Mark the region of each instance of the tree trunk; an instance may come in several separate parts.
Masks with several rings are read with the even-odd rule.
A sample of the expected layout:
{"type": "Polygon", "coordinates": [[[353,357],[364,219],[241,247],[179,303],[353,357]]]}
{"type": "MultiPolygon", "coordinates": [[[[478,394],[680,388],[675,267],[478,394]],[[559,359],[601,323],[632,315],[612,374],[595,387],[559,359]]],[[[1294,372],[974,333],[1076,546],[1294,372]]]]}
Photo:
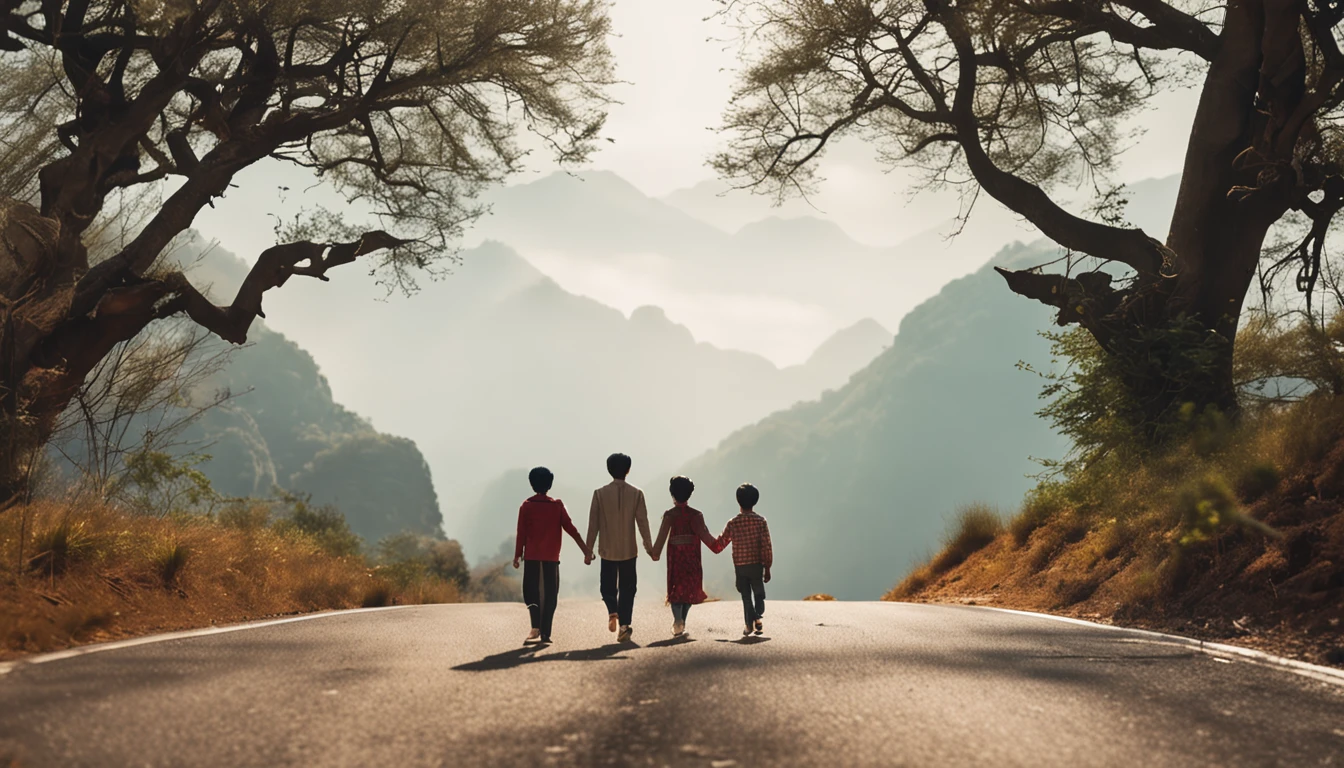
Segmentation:
{"type": "MultiPolygon", "coordinates": [[[[62,270],[60,225],[27,204],[0,198],[0,508],[24,496],[34,464],[52,435],[59,418],[91,370],[114,346],[135,336],[157,317],[156,300],[167,292],[158,282],[125,280],[107,292],[87,315],[71,316],[74,276],[62,270]]],[[[73,247],[84,247],[76,240],[73,247]]]]}
{"type": "MultiPolygon", "coordinates": [[[[1245,298],[1255,278],[1267,232],[1303,194],[1293,152],[1302,125],[1289,118],[1301,102],[1304,63],[1295,12],[1289,5],[1270,7],[1262,0],[1231,0],[1215,57],[1211,59],[1190,133],[1178,195],[1164,248],[1153,243],[1160,256],[1161,270],[1145,270],[1141,261],[1126,260],[1139,271],[1134,286],[1115,289],[1105,274],[1093,273],[1069,277],[1003,271],[1012,290],[1059,308],[1058,324],[1082,324],[1114,359],[1115,371],[1134,400],[1136,426],[1154,438],[1191,407],[1198,413],[1211,407],[1231,416],[1239,409],[1232,368],[1237,332],[1245,298]]],[[[1102,258],[1108,255],[1074,247],[1102,258]]]]}

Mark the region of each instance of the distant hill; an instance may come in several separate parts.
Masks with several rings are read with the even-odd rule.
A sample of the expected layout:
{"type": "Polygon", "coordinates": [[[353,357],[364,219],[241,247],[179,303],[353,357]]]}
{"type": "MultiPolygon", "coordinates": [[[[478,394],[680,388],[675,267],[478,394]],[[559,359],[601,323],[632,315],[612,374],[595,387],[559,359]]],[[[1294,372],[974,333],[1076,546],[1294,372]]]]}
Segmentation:
{"type": "MultiPolygon", "coordinates": [[[[213,361],[201,372],[209,377],[194,383],[196,389],[165,414],[157,410],[130,418],[121,447],[128,450],[139,447],[146,432],[160,432],[163,424],[175,424],[188,413],[181,408],[204,405],[225,391],[231,396],[167,438],[156,447],[183,456],[204,454],[210,458],[198,465],[215,489],[227,497],[271,498],[277,489],[311,495],[313,502],[338,506],[353,530],[371,546],[388,535],[405,531],[441,537],[443,520],[429,468],[414,441],[376,431],[369,422],[336,401],[327,380],[310,354],[259,319],[251,326],[247,345],[233,348],[211,335],[200,350],[204,360],[215,361],[215,353],[228,349],[227,363],[212,373],[213,361]]],[[[240,260],[197,239],[190,239],[174,252],[174,258],[191,271],[198,286],[226,302],[249,268],[240,260]]],[[[57,441],[52,455],[59,468],[68,469],[67,456],[80,463],[87,461],[83,430],[73,430],[57,441]]],[[[115,397],[102,410],[113,413],[115,397]]]]}
{"type": "Polygon", "coordinates": [[[323,370],[336,385],[341,398],[386,430],[413,437],[431,466],[451,536],[461,539],[472,557],[493,553],[500,543],[495,530],[477,525],[482,493],[501,473],[546,463],[566,481],[601,482],[605,456],[618,449],[632,454],[643,469],[673,467],[771,412],[839,386],[891,344],[891,333],[872,320],[862,320],[834,335],[806,363],[781,369],[761,356],[703,344],[656,307],[640,307],[627,316],[592,299],[568,293],[507,246],[491,242],[466,252],[452,277],[426,283],[420,295],[379,300],[378,288],[356,269],[333,275],[330,284],[295,280],[268,296],[267,311],[273,322],[293,323],[304,349],[323,362],[323,370]]]}
{"type": "Polygon", "coordinates": [[[905,313],[951,278],[970,272],[983,262],[985,250],[934,252],[897,248],[878,248],[859,243],[832,222],[813,216],[772,215],[728,233],[661,200],[647,196],[609,171],[574,174],[555,174],[534,182],[495,190],[489,195],[492,213],[473,227],[472,238],[504,240],[566,288],[627,311],[633,308],[622,302],[654,303],[664,307],[699,338],[723,346],[750,349],[775,360],[800,360],[831,333],[869,317],[892,328],[905,313]],[[793,326],[787,334],[778,331],[785,323],[793,326]]]}
{"type": "MultiPolygon", "coordinates": [[[[734,513],[733,488],[750,481],[761,489],[760,511],[770,520],[776,548],[776,572],[770,588],[781,597],[795,598],[820,591],[850,599],[877,599],[908,564],[935,548],[946,521],[958,505],[979,500],[1012,508],[1031,485],[1032,457],[1059,457],[1067,444],[1036,416],[1040,380],[1015,368],[1020,359],[1048,367],[1049,344],[1036,334],[1050,325],[1050,310],[1011,294],[988,265],[967,277],[956,280],[905,317],[891,347],[839,390],[771,416],[732,435],[717,448],[687,464],[684,471],[697,482],[695,501],[716,530],[734,513]]],[[[1025,266],[1049,259],[1053,247],[1013,245],[998,254],[992,263],[1025,266]]],[[[708,576],[720,593],[731,593],[729,560],[720,557],[707,566],[708,576]]]]}
{"type": "MultiPolygon", "coordinates": [[[[752,350],[775,360],[800,360],[829,333],[869,317],[889,328],[949,281],[979,269],[990,254],[1009,242],[1036,240],[1040,235],[1010,212],[987,202],[976,206],[968,223],[959,220],[953,207],[891,247],[877,247],[858,242],[825,216],[797,199],[773,209],[768,198],[735,191],[720,196],[721,186],[713,181],[653,199],[613,173],[596,171],[573,174],[556,173],[531,182],[490,191],[491,214],[473,227],[472,239],[505,241],[567,289],[628,312],[639,304],[657,304],[701,339],[721,346],[752,350]]],[[[1162,238],[1178,180],[1173,177],[1132,185],[1130,219],[1162,238]]]]}
{"type": "Polygon", "coordinates": [[[234,352],[228,367],[205,384],[207,388],[228,389],[236,396],[225,405],[208,411],[182,437],[212,457],[201,468],[219,491],[232,496],[269,496],[275,487],[311,495],[315,503],[337,505],[355,531],[371,544],[390,534],[408,531],[434,536],[441,535],[442,519],[429,468],[414,441],[377,432],[368,422],[333,400],[329,385],[309,354],[259,321],[252,328],[249,345],[234,352]]]}

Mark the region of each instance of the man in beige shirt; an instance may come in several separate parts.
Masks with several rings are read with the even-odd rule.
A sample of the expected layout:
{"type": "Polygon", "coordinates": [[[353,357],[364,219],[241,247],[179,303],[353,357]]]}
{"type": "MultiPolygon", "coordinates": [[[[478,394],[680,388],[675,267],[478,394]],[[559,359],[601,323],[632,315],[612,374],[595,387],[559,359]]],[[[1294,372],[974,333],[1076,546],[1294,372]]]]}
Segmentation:
{"type": "Polygon", "coordinates": [[[633,462],[629,456],[617,452],[607,458],[607,468],[614,481],[594,492],[591,505],[587,537],[588,555],[585,562],[590,564],[595,550],[601,558],[600,591],[609,613],[609,631],[617,632],[619,627],[618,642],[628,642],[631,637],[633,604],[637,586],[637,561],[638,551],[635,534],[637,524],[645,549],[655,561],[647,517],[647,511],[643,491],[625,481],[633,462]],[[596,540],[598,549],[592,548],[596,540]]]}

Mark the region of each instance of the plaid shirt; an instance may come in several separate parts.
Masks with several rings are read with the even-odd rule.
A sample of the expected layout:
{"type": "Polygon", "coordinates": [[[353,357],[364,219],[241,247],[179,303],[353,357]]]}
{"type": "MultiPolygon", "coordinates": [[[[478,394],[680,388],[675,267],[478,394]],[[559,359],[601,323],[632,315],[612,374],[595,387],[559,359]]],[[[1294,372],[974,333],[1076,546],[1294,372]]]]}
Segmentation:
{"type": "Polygon", "coordinates": [[[729,521],[717,542],[720,551],[731,542],[734,565],[762,564],[767,568],[771,567],[773,558],[772,545],[766,519],[752,511],[744,511],[729,521]]]}

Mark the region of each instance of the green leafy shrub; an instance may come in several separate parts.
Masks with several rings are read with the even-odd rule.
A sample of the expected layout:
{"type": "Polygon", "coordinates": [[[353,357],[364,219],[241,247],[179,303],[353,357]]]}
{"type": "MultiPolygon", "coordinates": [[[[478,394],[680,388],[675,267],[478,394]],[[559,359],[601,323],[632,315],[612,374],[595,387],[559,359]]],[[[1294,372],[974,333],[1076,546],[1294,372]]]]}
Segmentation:
{"type": "Polygon", "coordinates": [[[459,542],[434,538],[410,532],[404,532],[383,538],[377,546],[378,573],[402,589],[430,590],[435,583],[452,584],[456,589],[465,590],[470,581],[470,572],[459,542]]]}
{"type": "Polygon", "coordinates": [[[213,489],[209,478],[196,467],[210,459],[209,455],[196,455],[177,457],[160,451],[141,450],[126,458],[127,472],[114,496],[124,505],[139,513],[162,517],[174,514],[209,512],[224,498],[213,489]]]}
{"type": "Polygon", "coordinates": [[[363,547],[363,540],[351,530],[345,517],[334,506],[313,506],[310,502],[311,497],[282,492],[281,501],[288,509],[273,525],[274,530],[283,534],[297,534],[308,537],[323,551],[336,556],[351,556],[359,554],[363,547]]]}
{"type": "Polygon", "coordinates": [[[1181,519],[1181,529],[1177,543],[1183,547],[1189,547],[1216,538],[1227,526],[1238,525],[1253,529],[1270,536],[1279,536],[1274,529],[1247,515],[1240,508],[1234,494],[1225,480],[1218,475],[1208,475],[1188,483],[1177,492],[1175,503],[1181,519]]]}

